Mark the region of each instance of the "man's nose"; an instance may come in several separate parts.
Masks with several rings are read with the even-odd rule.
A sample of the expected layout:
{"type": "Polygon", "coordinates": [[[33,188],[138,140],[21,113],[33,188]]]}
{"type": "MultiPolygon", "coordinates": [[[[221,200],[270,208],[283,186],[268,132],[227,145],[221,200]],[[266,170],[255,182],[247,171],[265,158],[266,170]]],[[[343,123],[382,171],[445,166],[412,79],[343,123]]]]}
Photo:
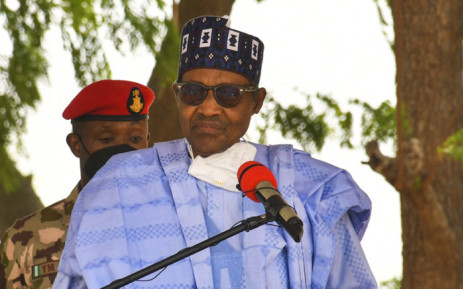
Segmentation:
{"type": "Polygon", "coordinates": [[[197,111],[205,115],[214,115],[220,112],[222,108],[216,101],[214,95],[214,91],[210,88],[207,92],[206,98],[204,100],[199,106],[197,111]]]}

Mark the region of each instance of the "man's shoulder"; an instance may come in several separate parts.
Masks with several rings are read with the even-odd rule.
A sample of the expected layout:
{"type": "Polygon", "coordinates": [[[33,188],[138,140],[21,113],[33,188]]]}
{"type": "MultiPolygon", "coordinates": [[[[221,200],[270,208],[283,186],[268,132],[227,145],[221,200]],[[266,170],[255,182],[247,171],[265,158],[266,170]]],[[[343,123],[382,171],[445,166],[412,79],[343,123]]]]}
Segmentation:
{"type": "Polygon", "coordinates": [[[156,152],[153,146],[148,148],[135,150],[123,153],[118,154],[111,157],[109,161],[99,170],[98,174],[106,174],[122,169],[137,169],[137,168],[152,164],[156,159],[156,152]]]}
{"type": "Polygon", "coordinates": [[[337,171],[341,170],[340,168],[332,164],[331,164],[312,156],[312,154],[297,148],[290,144],[277,144],[267,145],[257,144],[253,143],[257,148],[260,153],[266,155],[267,158],[272,158],[278,161],[290,161],[296,164],[304,166],[314,166],[322,168],[325,170],[337,171]]]}
{"type": "Polygon", "coordinates": [[[313,181],[318,183],[322,183],[326,182],[335,176],[345,171],[341,168],[312,156],[311,154],[299,149],[294,148],[291,144],[263,145],[255,144],[258,150],[258,159],[262,160],[272,167],[276,168],[281,167],[287,174],[289,169],[295,172],[296,182],[300,182],[313,181]]]}
{"type": "Polygon", "coordinates": [[[295,163],[299,162],[299,163],[316,167],[323,171],[327,172],[338,172],[343,171],[343,169],[333,164],[329,163],[310,154],[300,150],[295,150],[294,153],[294,157],[295,163]]]}
{"type": "Polygon", "coordinates": [[[8,240],[15,245],[22,246],[27,246],[31,242],[35,243],[41,240],[48,240],[54,236],[62,236],[66,230],[68,225],[63,218],[71,214],[72,208],[78,193],[77,185],[69,196],[37,211],[24,217],[18,219],[6,230],[2,239],[2,247],[8,240]],[[41,238],[41,236],[45,236],[45,238],[41,238]]]}
{"type": "Polygon", "coordinates": [[[66,207],[66,199],[63,199],[24,217],[18,219],[5,231],[5,235],[15,244],[25,246],[34,239],[36,234],[41,234],[40,231],[49,228],[55,228],[60,230],[63,227],[62,222],[66,207]]]}
{"type": "MultiPolygon", "coordinates": [[[[4,234],[0,246],[0,257],[4,266],[4,271],[7,284],[22,284],[30,287],[32,283],[42,284],[39,288],[43,288],[43,284],[51,284],[48,279],[43,281],[42,277],[48,277],[53,278],[56,273],[56,266],[61,254],[64,245],[68,223],[63,221],[67,215],[67,204],[72,201],[73,193],[67,198],[59,201],[25,217],[16,220],[4,234]],[[41,269],[33,269],[37,267],[41,269]]],[[[45,285],[45,289],[51,286],[45,285]]]]}

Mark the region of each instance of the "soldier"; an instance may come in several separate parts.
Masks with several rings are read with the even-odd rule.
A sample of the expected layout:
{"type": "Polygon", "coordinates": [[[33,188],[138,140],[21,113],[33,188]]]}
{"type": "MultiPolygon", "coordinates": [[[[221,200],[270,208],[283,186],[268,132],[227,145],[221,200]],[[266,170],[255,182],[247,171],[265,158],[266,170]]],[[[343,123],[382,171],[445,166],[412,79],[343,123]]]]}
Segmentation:
{"type": "Polygon", "coordinates": [[[114,154],[148,147],[149,134],[148,129],[148,110],[154,99],[154,94],[150,88],[136,82],[113,80],[102,80],[85,87],[71,102],[62,114],[65,119],[71,120],[72,132],[67,135],[66,141],[73,154],[80,159],[81,179],[68,197],[21,219],[17,220],[4,234],[0,246],[0,288],[50,288],[56,276],[58,264],[63,249],[72,209],[80,191],[104,163],[114,154]]]}

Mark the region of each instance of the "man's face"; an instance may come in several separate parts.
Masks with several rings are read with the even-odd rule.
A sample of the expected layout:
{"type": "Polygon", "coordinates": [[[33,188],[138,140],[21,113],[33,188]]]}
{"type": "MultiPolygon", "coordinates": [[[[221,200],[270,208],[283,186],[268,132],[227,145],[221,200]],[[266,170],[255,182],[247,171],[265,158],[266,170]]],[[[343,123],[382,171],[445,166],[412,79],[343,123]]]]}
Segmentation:
{"type": "MultiPolygon", "coordinates": [[[[214,98],[213,91],[209,90],[205,100],[199,106],[193,106],[185,104],[181,99],[176,90],[176,99],[179,110],[180,120],[184,134],[188,141],[191,145],[195,156],[199,155],[206,157],[212,154],[224,151],[231,146],[239,141],[241,137],[245,134],[248,128],[252,115],[259,112],[265,97],[265,89],[260,89],[254,98],[254,94],[249,92],[244,92],[240,101],[235,107],[230,108],[226,108],[219,105],[214,98]]],[[[227,71],[215,69],[194,69],[185,73],[182,78],[182,82],[195,82],[200,83],[206,86],[216,86],[222,84],[233,84],[245,87],[251,86],[249,80],[243,76],[239,74],[227,71]]]]}
{"type": "Polygon", "coordinates": [[[136,149],[140,149],[147,148],[149,139],[148,124],[147,120],[142,120],[138,121],[87,121],[75,124],[74,129],[75,133],[69,134],[67,140],[69,146],[76,157],[80,158],[81,176],[82,186],[84,186],[88,180],[84,173],[84,167],[89,157],[89,155],[96,151],[104,148],[123,144],[127,144],[136,149]],[[84,149],[83,144],[88,151],[88,152],[84,149]],[[80,141],[77,134],[81,137],[80,141]]]}

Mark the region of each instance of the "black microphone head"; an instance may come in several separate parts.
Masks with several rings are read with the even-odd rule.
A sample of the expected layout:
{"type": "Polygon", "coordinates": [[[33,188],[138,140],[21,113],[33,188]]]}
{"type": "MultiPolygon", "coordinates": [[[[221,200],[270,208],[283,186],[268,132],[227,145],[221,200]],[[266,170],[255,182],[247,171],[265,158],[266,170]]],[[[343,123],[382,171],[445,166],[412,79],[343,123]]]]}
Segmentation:
{"type": "Polygon", "coordinates": [[[279,216],[277,216],[276,221],[280,224],[284,224],[284,228],[293,239],[296,242],[300,242],[301,239],[303,235],[303,224],[301,220],[297,217],[293,217],[283,223],[279,216]]]}

